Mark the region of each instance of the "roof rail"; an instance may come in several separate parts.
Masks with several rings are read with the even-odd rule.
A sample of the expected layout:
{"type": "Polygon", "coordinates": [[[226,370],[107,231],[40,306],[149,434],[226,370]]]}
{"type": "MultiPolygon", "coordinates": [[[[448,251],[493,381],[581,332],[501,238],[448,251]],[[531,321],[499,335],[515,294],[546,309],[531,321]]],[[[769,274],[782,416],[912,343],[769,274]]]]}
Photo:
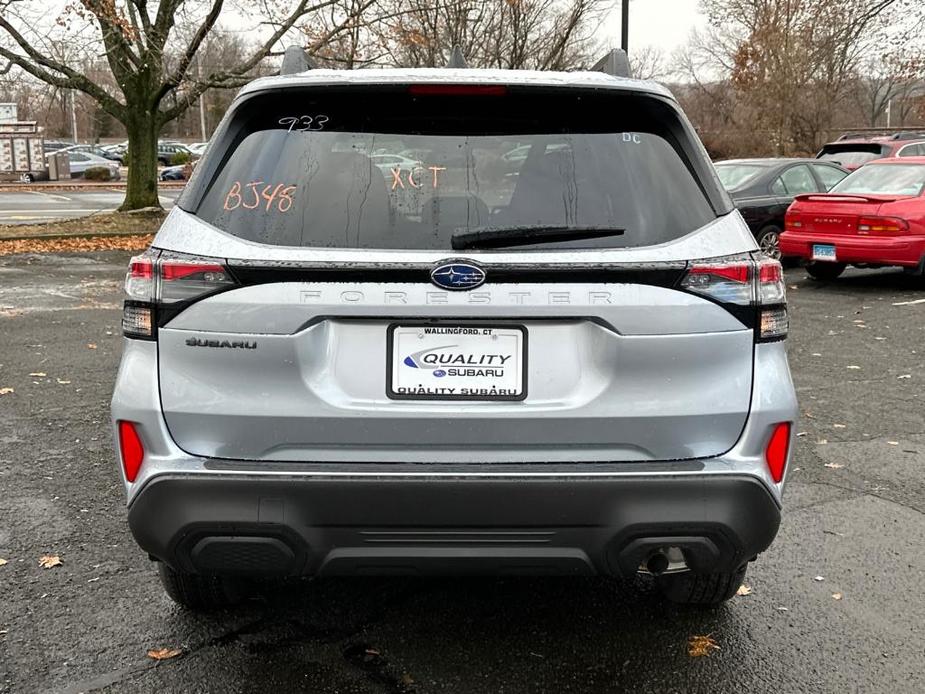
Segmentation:
{"type": "Polygon", "coordinates": [[[622,49],[612,49],[591,67],[592,71],[600,71],[613,76],[631,78],[631,71],[626,51],[622,49]]]}
{"type": "Polygon", "coordinates": [[[279,73],[281,75],[295,74],[316,68],[302,47],[295,45],[290,45],[285,50],[279,73]]]}
{"type": "Polygon", "coordinates": [[[454,45],[451,51],[450,57],[446,65],[447,68],[468,68],[468,64],[464,55],[461,49],[458,45],[454,45]]]}

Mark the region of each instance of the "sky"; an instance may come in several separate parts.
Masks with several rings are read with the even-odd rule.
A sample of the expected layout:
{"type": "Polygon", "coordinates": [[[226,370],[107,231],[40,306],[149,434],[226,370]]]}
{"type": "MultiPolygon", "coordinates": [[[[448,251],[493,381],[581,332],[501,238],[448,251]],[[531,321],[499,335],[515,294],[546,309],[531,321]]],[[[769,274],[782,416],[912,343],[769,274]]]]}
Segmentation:
{"type": "MultiPolygon", "coordinates": [[[[630,29],[629,41],[630,51],[635,47],[650,45],[657,47],[668,56],[676,49],[686,44],[690,31],[704,23],[704,18],[699,9],[699,0],[633,0],[631,4],[629,25],[630,29]]],[[[620,46],[620,0],[616,0],[614,9],[604,23],[600,35],[601,39],[615,47],[620,46]]]]}

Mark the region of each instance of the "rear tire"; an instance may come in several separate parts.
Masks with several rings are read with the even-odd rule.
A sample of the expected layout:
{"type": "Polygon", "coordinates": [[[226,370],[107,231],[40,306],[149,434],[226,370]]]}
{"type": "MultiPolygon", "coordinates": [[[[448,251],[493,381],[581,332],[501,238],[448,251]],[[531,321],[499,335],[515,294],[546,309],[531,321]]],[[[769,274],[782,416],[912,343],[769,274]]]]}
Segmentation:
{"type": "Polygon", "coordinates": [[[843,273],[846,268],[846,263],[817,262],[819,261],[811,262],[806,265],[806,270],[812,278],[821,281],[831,281],[836,279],[843,273]]]}
{"type": "Polygon", "coordinates": [[[158,563],[158,573],[165,591],[172,600],[181,606],[192,610],[203,611],[215,610],[230,607],[241,601],[245,595],[244,586],[241,581],[223,576],[211,576],[192,574],[177,571],[163,563],[158,563]]]}
{"type": "Polygon", "coordinates": [[[674,574],[667,574],[657,577],[656,583],[662,595],[671,602],[696,605],[718,605],[734,596],[744,580],[747,568],[746,564],[735,571],[701,574],[692,573],[688,571],[674,574]]]}

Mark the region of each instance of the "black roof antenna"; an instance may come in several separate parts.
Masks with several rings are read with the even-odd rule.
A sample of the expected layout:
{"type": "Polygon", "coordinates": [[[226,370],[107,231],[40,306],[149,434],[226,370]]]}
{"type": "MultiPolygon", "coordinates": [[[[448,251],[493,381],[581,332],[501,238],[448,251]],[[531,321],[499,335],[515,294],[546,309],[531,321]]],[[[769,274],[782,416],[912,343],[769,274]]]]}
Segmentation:
{"type": "Polygon", "coordinates": [[[600,71],[613,76],[630,78],[631,74],[630,67],[626,51],[622,49],[613,49],[592,66],[592,71],[600,71]]]}
{"type": "Polygon", "coordinates": [[[285,50],[279,74],[282,75],[294,74],[303,72],[316,68],[302,47],[295,45],[290,45],[285,50]]]}
{"type": "Polygon", "coordinates": [[[450,57],[446,65],[447,68],[469,68],[465,57],[461,49],[458,45],[454,45],[452,49],[450,57]]]}

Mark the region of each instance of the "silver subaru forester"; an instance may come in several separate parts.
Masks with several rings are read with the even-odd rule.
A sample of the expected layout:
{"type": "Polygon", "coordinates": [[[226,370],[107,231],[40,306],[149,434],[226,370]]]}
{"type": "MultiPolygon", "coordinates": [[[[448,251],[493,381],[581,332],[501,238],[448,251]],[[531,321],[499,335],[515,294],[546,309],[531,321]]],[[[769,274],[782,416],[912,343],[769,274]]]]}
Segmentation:
{"type": "Polygon", "coordinates": [[[462,69],[315,71],[256,80],[237,95],[185,190],[148,251],[132,259],[126,281],[123,357],[112,403],[112,419],[132,534],[156,563],[168,595],[189,608],[231,604],[254,578],[386,574],[603,574],[656,584],[671,601],[713,604],[733,596],[749,564],[776,536],[797,405],[785,351],[788,319],[781,265],[758,254],[752,235],[724,191],[699,140],[671,94],[656,84],[595,72],[567,73],[462,69]]]}

